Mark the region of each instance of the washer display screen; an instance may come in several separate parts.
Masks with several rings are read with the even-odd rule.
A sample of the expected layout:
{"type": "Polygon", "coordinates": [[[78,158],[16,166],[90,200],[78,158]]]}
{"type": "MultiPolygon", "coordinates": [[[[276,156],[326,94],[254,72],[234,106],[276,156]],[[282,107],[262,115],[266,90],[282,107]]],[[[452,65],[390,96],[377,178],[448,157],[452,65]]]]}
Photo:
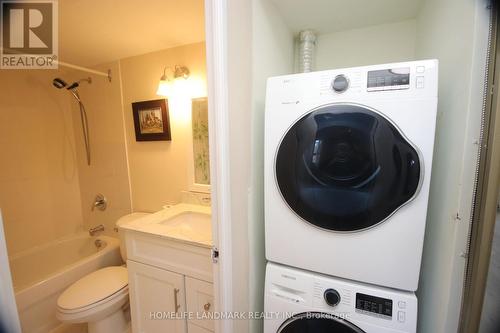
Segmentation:
{"type": "Polygon", "coordinates": [[[388,90],[403,89],[408,89],[410,80],[410,68],[397,68],[395,69],[389,69],[370,71],[368,72],[367,85],[368,91],[388,90]]]}
{"type": "Polygon", "coordinates": [[[385,316],[392,317],[392,310],[393,302],[391,299],[387,299],[360,293],[356,293],[356,309],[373,313],[385,316]]]}

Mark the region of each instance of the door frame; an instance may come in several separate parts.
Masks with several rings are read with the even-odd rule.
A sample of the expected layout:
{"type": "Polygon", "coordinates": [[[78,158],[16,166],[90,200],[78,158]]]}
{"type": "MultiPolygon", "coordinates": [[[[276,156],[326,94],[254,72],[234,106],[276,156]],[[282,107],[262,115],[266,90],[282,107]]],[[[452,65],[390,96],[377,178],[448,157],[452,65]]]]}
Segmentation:
{"type": "MultiPolygon", "coordinates": [[[[212,223],[213,244],[220,255],[213,265],[214,283],[214,294],[215,312],[228,313],[233,310],[233,283],[232,264],[231,209],[229,133],[228,82],[227,39],[227,0],[205,0],[205,23],[207,66],[207,85],[208,99],[210,163],[212,223]]],[[[226,332],[233,332],[233,322],[229,319],[215,320],[215,331],[219,333],[226,332]]]]}
{"type": "Polygon", "coordinates": [[[470,245],[463,294],[459,328],[458,332],[464,333],[471,332],[477,332],[479,329],[491,254],[493,236],[496,220],[498,193],[500,182],[500,56],[500,39],[498,13],[499,7],[494,4],[492,15],[491,46],[491,56],[489,64],[489,78],[487,84],[487,91],[486,106],[483,124],[484,128],[484,134],[480,147],[480,158],[477,173],[477,184],[473,204],[472,223],[470,233],[470,245]]]}
{"type": "Polygon", "coordinates": [[[0,332],[4,332],[21,333],[21,329],[14,291],[12,281],[5,236],[3,224],[2,213],[0,209],[0,295],[2,295],[0,298],[0,326],[0,332]]]}

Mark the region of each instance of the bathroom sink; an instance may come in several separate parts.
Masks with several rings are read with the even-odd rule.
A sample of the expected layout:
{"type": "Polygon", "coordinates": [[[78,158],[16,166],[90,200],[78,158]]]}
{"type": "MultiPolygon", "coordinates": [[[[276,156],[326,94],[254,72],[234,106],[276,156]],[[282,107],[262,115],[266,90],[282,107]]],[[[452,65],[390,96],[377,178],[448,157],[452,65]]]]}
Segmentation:
{"type": "Polygon", "coordinates": [[[190,211],[184,211],[165,220],[160,223],[166,225],[173,227],[176,226],[182,226],[205,227],[206,225],[210,226],[211,218],[210,214],[203,213],[190,211]]]}
{"type": "Polygon", "coordinates": [[[197,241],[202,241],[206,239],[211,239],[211,218],[210,214],[190,211],[185,211],[171,217],[159,223],[169,228],[168,234],[172,237],[182,239],[197,241]]]}
{"type": "Polygon", "coordinates": [[[130,223],[121,226],[124,230],[138,231],[179,241],[186,242],[205,247],[211,247],[212,243],[211,222],[211,216],[210,207],[197,205],[187,204],[182,203],[174,206],[170,206],[158,212],[130,223]]]}

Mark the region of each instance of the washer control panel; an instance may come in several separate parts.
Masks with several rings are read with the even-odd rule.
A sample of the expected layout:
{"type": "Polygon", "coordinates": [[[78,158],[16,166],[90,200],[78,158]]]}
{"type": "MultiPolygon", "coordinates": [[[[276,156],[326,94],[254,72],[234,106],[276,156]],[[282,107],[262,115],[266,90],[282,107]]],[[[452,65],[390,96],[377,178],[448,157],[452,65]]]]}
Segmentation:
{"type": "Polygon", "coordinates": [[[410,89],[410,67],[403,67],[401,68],[394,68],[390,69],[376,70],[368,71],[367,76],[367,91],[380,91],[393,90],[410,89]]]}
{"type": "Polygon", "coordinates": [[[392,299],[389,299],[375,296],[362,293],[356,293],[356,301],[355,305],[356,309],[368,312],[373,314],[385,316],[392,317],[393,311],[393,303],[392,299]]]}

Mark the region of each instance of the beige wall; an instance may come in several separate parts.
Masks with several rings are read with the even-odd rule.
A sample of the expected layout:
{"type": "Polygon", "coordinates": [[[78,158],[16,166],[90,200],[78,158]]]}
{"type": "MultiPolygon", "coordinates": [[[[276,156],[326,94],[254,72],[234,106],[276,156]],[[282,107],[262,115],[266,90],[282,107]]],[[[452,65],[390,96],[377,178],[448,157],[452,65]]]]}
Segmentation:
{"type": "Polygon", "coordinates": [[[461,254],[469,251],[468,246],[469,218],[471,214],[477,150],[480,133],[484,75],[488,29],[490,12],[484,0],[425,0],[417,21],[417,58],[435,58],[439,60],[439,95],[433,165],[425,239],[420,282],[417,294],[419,301],[419,332],[456,332],[459,321],[464,272],[467,261],[461,254]],[[461,221],[454,219],[457,215],[461,216],[461,221]]]}
{"type": "Polygon", "coordinates": [[[415,59],[416,20],[412,19],[400,22],[384,24],[345,31],[323,34],[319,35],[317,39],[316,58],[316,70],[321,70],[378,64],[383,63],[407,61],[411,61],[415,59]]]}
{"type": "Polygon", "coordinates": [[[104,77],[91,74],[92,84],[82,83],[79,92],[88,114],[92,161],[89,167],[86,162],[78,103],[66,90],[57,90],[52,85],[52,78],[60,76],[68,82],[90,76],[88,73],[76,71],[1,71],[0,87],[0,207],[3,213],[7,240],[10,255],[99,224],[105,225],[106,234],[116,236],[113,227],[118,218],[133,211],[156,211],[165,205],[181,201],[181,191],[188,190],[188,155],[191,151],[189,136],[191,132],[191,103],[189,98],[169,100],[172,142],[135,142],[131,102],[161,98],[156,95],[157,84],[165,66],[184,65],[190,69],[189,92],[195,97],[206,96],[205,43],[198,43],[125,59],[96,67],[99,71],[112,70],[112,83],[104,77]],[[109,201],[106,211],[90,210],[96,193],[103,193],[109,201]]]}
{"type": "Polygon", "coordinates": [[[169,99],[169,115],[172,141],[142,142],[136,142],[135,137],[131,103],[141,101],[157,99],[162,98],[156,95],[156,91],[159,80],[165,66],[183,65],[188,67],[191,73],[189,83],[192,91],[197,97],[206,95],[205,81],[206,77],[205,54],[204,43],[197,43],[120,60],[122,79],[123,102],[131,186],[133,211],[158,211],[164,204],[178,203],[181,199],[181,190],[188,190],[188,154],[190,153],[189,138],[191,127],[190,120],[191,105],[189,99],[169,99]]]}
{"type": "Polygon", "coordinates": [[[0,205],[3,214],[9,255],[13,255],[21,251],[53,240],[77,231],[82,223],[82,214],[80,204],[80,193],[70,106],[67,92],[55,89],[51,82],[54,77],[68,74],[50,70],[29,71],[21,70],[1,70],[0,86],[0,205]]]}
{"type": "MultiPolygon", "coordinates": [[[[252,273],[249,278],[249,304],[251,311],[263,311],[264,299],[264,281],[266,260],[265,255],[264,222],[264,164],[264,117],[266,82],[268,77],[286,74],[293,72],[294,60],[294,42],[293,33],[286,25],[273,3],[266,0],[254,0],[252,7],[253,18],[252,27],[252,82],[251,157],[251,181],[249,195],[248,237],[249,241],[249,269],[252,273]]],[[[250,325],[250,332],[257,333],[263,330],[263,320],[251,320],[250,325]]]]}
{"type": "Polygon", "coordinates": [[[91,166],[87,165],[78,103],[71,96],[73,123],[78,161],[78,173],[80,182],[81,204],[85,229],[101,224],[105,225],[105,234],[117,236],[114,230],[115,223],[118,218],[131,212],[130,191],[129,184],[121,94],[121,81],[118,61],[98,67],[95,69],[106,72],[109,68],[112,73],[112,82],[105,77],[81,72],[72,72],[71,80],[76,80],[91,76],[92,84],[82,83],[78,89],[88,115],[91,152],[91,166]],[[108,205],[105,211],[95,210],[91,212],[91,207],[98,192],[107,197],[108,205]]]}

